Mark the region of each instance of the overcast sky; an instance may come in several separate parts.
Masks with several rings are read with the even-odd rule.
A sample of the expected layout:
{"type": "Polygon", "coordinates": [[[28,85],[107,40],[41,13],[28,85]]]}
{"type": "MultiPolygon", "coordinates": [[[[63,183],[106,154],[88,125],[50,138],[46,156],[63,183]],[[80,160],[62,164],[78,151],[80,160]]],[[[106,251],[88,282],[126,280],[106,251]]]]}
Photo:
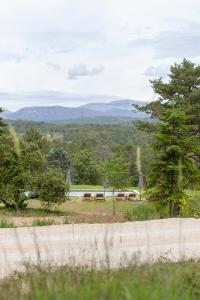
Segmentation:
{"type": "Polygon", "coordinates": [[[0,105],[9,109],[14,110],[24,106],[41,105],[55,105],[76,106],[84,103],[121,98],[128,98],[140,100],[151,100],[155,98],[148,80],[160,76],[166,77],[170,64],[180,61],[185,57],[199,63],[200,59],[200,0],[194,0],[100,0],[0,0],[0,105]]]}

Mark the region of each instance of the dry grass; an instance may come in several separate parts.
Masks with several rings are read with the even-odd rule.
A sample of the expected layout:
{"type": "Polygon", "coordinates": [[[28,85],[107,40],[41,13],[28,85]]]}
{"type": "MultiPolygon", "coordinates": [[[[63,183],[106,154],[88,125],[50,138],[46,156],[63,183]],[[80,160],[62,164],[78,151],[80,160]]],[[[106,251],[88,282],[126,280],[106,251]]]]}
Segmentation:
{"type": "MultiPolygon", "coordinates": [[[[74,198],[69,201],[67,201],[63,204],[59,206],[59,210],[66,212],[66,211],[71,214],[75,214],[104,215],[112,215],[113,209],[113,204],[110,198],[107,201],[103,202],[97,202],[93,201],[89,202],[84,202],[82,201],[78,198],[74,198]]],[[[138,204],[138,202],[134,202],[122,201],[120,202],[116,202],[116,214],[122,216],[129,209],[136,207],[138,204]]],[[[30,209],[31,208],[41,208],[41,203],[37,200],[31,200],[29,204],[30,209]]]]}

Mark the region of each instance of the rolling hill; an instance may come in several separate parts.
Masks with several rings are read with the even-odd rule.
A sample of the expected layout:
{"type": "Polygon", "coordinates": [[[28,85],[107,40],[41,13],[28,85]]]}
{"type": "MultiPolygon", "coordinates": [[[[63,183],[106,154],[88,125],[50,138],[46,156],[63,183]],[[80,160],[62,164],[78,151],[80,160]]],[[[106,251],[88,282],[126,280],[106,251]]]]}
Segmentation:
{"type": "Polygon", "coordinates": [[[131,118],[135,119],[142,118],[147,118],[146,114],[142,112],[135,112],[131,104],[139,104],[143,105],[147,103],[143,101],[125,100],[117,100],[107,103],[90,103],[82,106],[76,107],[52,106],[41,106],[25,107],[15,112],[11,112],[5,111],[3,117],[10,120],[28,120],[33,121],[56,122],[60,122],[77,120],[92,119],[104,117],[125,118],[131,118]]]}

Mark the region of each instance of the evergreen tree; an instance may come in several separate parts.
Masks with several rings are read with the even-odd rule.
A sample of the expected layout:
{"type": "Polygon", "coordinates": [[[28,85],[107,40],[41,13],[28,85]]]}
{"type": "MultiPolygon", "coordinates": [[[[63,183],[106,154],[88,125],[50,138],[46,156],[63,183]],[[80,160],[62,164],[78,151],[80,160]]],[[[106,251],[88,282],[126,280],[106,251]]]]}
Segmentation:
{"type": "MultiPolygon", "coordinates": [[[[0,116],[0,134],[2,134],[3,130],[3,129],[6,125],[2,118],[0,116]]],[[[1,107],[0,106],[0,115],[3,111],[1,107]]]]}
{"type": "Polygon", "coordinates": [[[75,183],[80,184],[87,184],[96,185],[101,183],[102,179],[101,164],[95,155],[95,153],[93,153],[87,149],[81,149],[76,155],[73,160],[73,166],[72,164],[73,172],[73,178],[75,183]]]}
{"type": "Polygon", "coordinates": [[[152,133],[154,138],[153,143],[153,148],[155,152],[155,158],[151,166],[151,173],[148,180],[148,195],[150,200],[155,202],[159,208],[168,207],[171,215],[177,214],[187,199],[187,197],[184,191],[190,184],[196,180],[199,175],[198,169],[200,148],[200,66],[196,66],[185,58],[182,63],[172,66],[168,82],[163,82],[161,78],[151,82],[155,93],[159,95],[159,99],[143,107],[136,107],[140,110],[150,113],[152,117],[160,121],[152,124],[142,124],[142,126],[152,133]]]}
{"type": "Polygon", "coordinates": [[[131,181],[129,171],[129,165],[122,157],[118,156],[108,160],[105,162],[104,171],[105,179],[106,177],[109,181],[109,183],[113,188],[122,189],[128,187],[131,183],[131,181]]]}
{"type": "Polygon", "coordinates": [[[58,168],[62,171],[66,178],[70,165],[70,163],[67,152],[65,151],[63,147],[57,147],[52,149],[51,149],[47,156],[47,162],[49,167],[53,167],[58,168]]]}
{"type": "Polygon", "coordinates": [[[44,154],[48,153],[49,150],[51,145],[50,144],[50,143],[43,135],[38,129],[34,128],[30,128],[28,129],[27,129],[23,137],[23,139],[26,143],[30,144],[33,143],[33,144],[38,146],[39,150],[44,154]]]}
{"type": "Polygon", "coordinates": [[[26,199],[25,192],[29,190],[31,182],[31,178],[30,174],[24,167],[21,152],[19,157],[19,155],[15,148],[13,138],[6,129],[2,135],[1,134],[0,141],[0,199],[0,203],[3,203],[6,207],[15,208],[24,208],[27,204],[26,199]]]}

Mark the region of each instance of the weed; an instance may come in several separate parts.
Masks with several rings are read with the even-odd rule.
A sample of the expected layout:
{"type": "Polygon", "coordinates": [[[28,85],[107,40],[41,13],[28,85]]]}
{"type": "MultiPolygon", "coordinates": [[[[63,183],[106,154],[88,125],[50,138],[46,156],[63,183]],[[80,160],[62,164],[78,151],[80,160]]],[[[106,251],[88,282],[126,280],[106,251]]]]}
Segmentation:
{"type": "Polygon", "coordinates": [[[2,219],[0,221],[0,228],[11,228],[15,227],[13,223],[11,222],[6,221],[8,220],[2,219]]]}
{"type": "Polygon", "coordinates": [[[54,220],[48,219],[37,219],[33,221],[32,226],[46,226],[55,224],[54,220]]]}

